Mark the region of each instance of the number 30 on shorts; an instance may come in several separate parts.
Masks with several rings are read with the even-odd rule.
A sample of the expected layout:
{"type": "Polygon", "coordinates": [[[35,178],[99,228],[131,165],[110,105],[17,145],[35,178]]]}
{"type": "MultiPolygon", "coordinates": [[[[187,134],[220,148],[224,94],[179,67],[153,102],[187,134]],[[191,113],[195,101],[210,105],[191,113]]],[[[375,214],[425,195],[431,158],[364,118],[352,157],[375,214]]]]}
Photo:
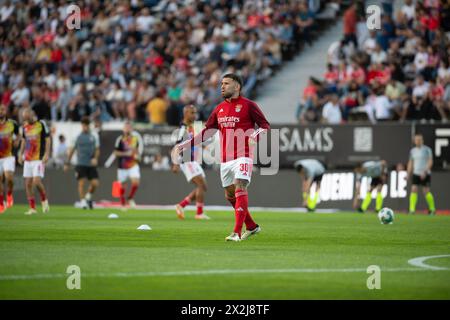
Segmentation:
{"type": "Polygon", "coordinates": [[[240,166],[240,172],[243,172],[248,174],[249,170],[249,164],[247,163],[241,163],[240,166]]]}

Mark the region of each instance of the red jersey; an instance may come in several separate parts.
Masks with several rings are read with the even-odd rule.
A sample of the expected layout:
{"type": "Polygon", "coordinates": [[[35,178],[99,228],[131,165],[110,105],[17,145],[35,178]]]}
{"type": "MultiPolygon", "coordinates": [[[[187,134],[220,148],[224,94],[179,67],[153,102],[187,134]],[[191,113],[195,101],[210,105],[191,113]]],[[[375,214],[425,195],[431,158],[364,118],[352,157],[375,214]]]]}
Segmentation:
{"type": "Polygon", "coordinates": [[[238,98],[224,101],[217,106],[211,114],[207,121],[203,130],[191,140],[186,141],[186,147],[196,145],[206,140],[214,135],[216,131],[213,129],[218,129],[220,133],[221,153],[222,162],[226,162],[234,160],[241,157],[252,157],[252,149],[249,145],[250,135],[254,140],[263,129],[266,130],[270,129],[270,125],[261,110],[256,103],[243,97],[239,96],[238,98]],[[259,128],[255,131],[256,124],[259,128]]]}
{"type": "Polygon", "coordinates": [[[443,86],[439,84],[431,88],[430,93],[432,98],[437,99],[442,99],[445,93],[445,90],[443,86]]]}
{"type": "Polygon", "coordinates": [[[337,83],[337,82],[339,78],[339,74],[337,70],[332,70],[334,71],[327,71],[324,75],[324,79],[325,79],[327,83],[332,84],[337,83]]]}

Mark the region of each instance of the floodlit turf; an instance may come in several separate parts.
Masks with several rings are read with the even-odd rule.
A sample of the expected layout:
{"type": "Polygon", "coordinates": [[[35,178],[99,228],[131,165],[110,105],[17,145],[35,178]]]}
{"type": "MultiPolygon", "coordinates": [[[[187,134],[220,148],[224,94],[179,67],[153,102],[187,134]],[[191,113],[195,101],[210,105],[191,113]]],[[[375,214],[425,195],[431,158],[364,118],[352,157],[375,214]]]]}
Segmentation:
{"type": "Polygon", "coordinates": [[[425,270],[409,265],[407,260],[418,257],[450,254],[450,216],[397,215],[394,225],[380,225],[375,214],[341,213],[343,214],[253,213],[263,229],[261,234],[241,243],[226,243],[224,239],[232,229],[234,216],[231,212],[208,212],[213,221],[195,221],[192,212],[187,212],[185,221],[178,221],[174,212],[162,211],[131,211],[123,213],[117,209],[86,211],[69,207],[51,207],[51,213],[32,216],[24,216],[25,206],[17,206],[0,216],[0,299],[270,299],[450,299],[450,257],[426,260],[426,264],[447,268],[447,270],[425,270]],[[379,265],[381,269],[381,290],[368,290],[366,283],[368,276],[365,269],[370,265],[379,265]],[[81,290],[67,290],[66,285],[68,265],[78,265],[81,269],[81,290]],[[140,224],[148,224],[154,229],[148,232],[135,230],[140,224]],[[119,213],[119,219],[106,219],[111,212],[119,213]]]}

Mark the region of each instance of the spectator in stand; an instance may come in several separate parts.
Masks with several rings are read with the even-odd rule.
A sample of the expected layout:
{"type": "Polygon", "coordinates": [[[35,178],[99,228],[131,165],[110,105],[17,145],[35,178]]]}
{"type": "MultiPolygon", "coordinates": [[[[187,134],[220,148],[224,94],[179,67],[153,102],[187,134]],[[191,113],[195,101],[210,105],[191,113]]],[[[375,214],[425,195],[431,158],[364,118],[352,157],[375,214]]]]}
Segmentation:
{"type": "Polygon", "coordinates": [[[170,101],[181,101],[181,94],[178,90],[187,88],[183,98],[207,105],[201,110],[202,118],[207,118],[220,82],[214,80],[232,68],[244,78],[245,94],[251,96],[258,85],[271,76],[284,60],[289,58],[309,36],[315,20],[307,1],[295,2],[222,2],[183,1],[161,1],[155,6],[146,1],[103,2],[80,1],[82,29],[78,30],[67,30],[65,25],[67,4],[63,1],[50,2],[46,1],[4,1],[0,6],[0,58],[1,62],[0,83],[2,101],[11,100],[12,116],[17,118],[17,109],[29,106],[42,96],[31,94],[30,89],[45,81],[48,88],[43,100],[51,106],[51,120],[66,120],[79,121],[84,114],[100,118],[105,121],[119,119],[144,120],[146,107],[156,94],[155,88],[170,90],[170,101]],[[211,63],[215,64],[214,70],[204,67],[211,63]],[[93,90],[100,90],[101,94],[93,94],[93,90]]]}
{"type": "Polygon", "coordinates": [[[200,92],[200,88],[196,85],[194,77],[189,77],[191,78],[187,79],[185,87],[182,90],[181,96],[180,98],[181,102],[183,105],[192,104],[196,105],[196,100],[200,92]]]}
{"type": "Polygon", "coordinates": [[[357,3],[353,2],[347,10],[345,11],[343,19],[344,35],[344,43],[346,44],[350,42],[353,43],[354,47],[357,48],[358,46],[356,34],[356,27],[358,19],[357,14],[357,3]]]}
{"type": "Polygon", "coordinates": [[[360,86],[364,86],[365,84],[366,77],[364,69],[354,60],[355,61],[352,61],[350,66],[348,69],[350,76],[350,81],[354,81],[355,82],[360,86]]]}
{"type": "Polygon", "coordinates": [[[373,52],[375,52],[377,46],[376,33],[373,29],[369,33],[369,38],[368,38],[363,42],[362,46],[362,50],[369,55],[372,55],[373,52]]]}
{"type": "Polygon", "coordinates": [[[327,66],[327,70],[324,75],[324,79],[327,86],[327,89],[332,92],[337,92],[338,87],[339,74],[338,69],[334,67],[330,62],[327,66]]]}
{"type": "Polygon", "coordinates": [[[318,94],[317,96],[318,89],[316,84],[311,77],[306,88],[303,91],[302,99],[297,109],[297,118],[300,123],[306,123],[309,117],[310,118],[308,114],[310,110],[313,110],[318,101],[318,94]]]}
{"type": "Polygon", "coordinates": [[[56,168],[63,169],[65,163],[66,163],[68,156],[68,145],[67,145],[65,136],[61,134],[58,137],[59,144],[53,157],[51,162],[56,168]]]}
{"type": "Polygon", "coordinates": [[[329,100],[324,106],[322,112],[322,123],[329,124],[338,124],[342,123],[342,115],[339,102],[339,96],[336,94],[332,94],[329,99],[329,100]]]}
{"type": "Polygon", "coordinates": [[[154,156],[154,160],[152,164],[152,169],[156,171],[169,171],[171,168],[168,157],[164,157],[159,153],[154,156]]]}
{"type": "Polygon", "coordinates": [[[18,87],[12,92],[11,97],[12,107],[12,111],[13,115],[17,115],[19,111],[20,108],[28,107],[30,102],[30,90],[25,86],[25,82],[23,79],[21,82],[20,80],[18,87]]]}
{"type": "Polygon", "coordinates": [[[389,102],[398,117],[401,121],[404,121],[406,117],[406,112],[405,104],[407,101],[406,86],[400,82],[392,78],[391,78],[385,90],[385,95],[389,100],[389,102]]]}
{"type": "Polygon", "coordinates": [[[343,118],[344,120],[348,120],[349,116],[353,109],[359,106],[363,105],[364,101],[363,93],[360,87],[356,81],[352,80],[346,89],[342,99],[343,107],[343,118]]]}
{"type": "Polygon", "coordinates": [[[392,105],[389,100],[387,96],[385,94],[382,87],[381,86],[375,90],[377,95],[374,102],[374,108],[375,118],[377,122],[387,121],[391,120],[393,116],[392,111],[392,105]]]}
{"type": "Polygon", "coordinates": [[[378,44],[376,44],[375,48],[371,54],[371,63],[374,64],[380,64],[386,61],[387,60],[387,56],[386,52],[382,50],[381,46],[378,44]]]}
{"type": "Polygon", "coordinates": [[[166,112],[168,108],[168,103],[165,97],[166,94],[165,89],[159,89],[155,97],[151,99],[147,106],[147,112],[149,121],[151,124],[160,126],[166,124],[166,112]]]}
{"type": "Polygon", "coordinates": [[[311,36],[311,30],[313,26],[314,22],[314,13],[313,13],[309,10],[308,5],[306,2],[300,2],[299,7],[300,11],[297,18],[297,25],[303,37],[306,41],[307,43],[311,44],[312,41],[311,36]]]}
{"type": "Polygon", "coordinates": [[[404,2],[401,8],[401,11],[405,16],[407,18],[408,24],[411,28],[414,19],[415,17],[415,5],[413,0],[404,0],[404,2]]]}
{"type": "Polygon", "coordinates": [[[438,80],[434,79],[431,79],[429,83],[430,84],[428,94],[428,98],[431,102],[433,105],[433,110],[437,111],[438,112],[441,119],[445,122],[449,121],[448,120],[445,110],[444,93],[445,93],[444,88],[441,83],[439,79],[438,80]]]}
{"type": "Polygon", "coordinates": [[[423,75],[419,75],[418,74],[416,83],[413,89],[412,95],[413,103],[416,103],[418,98],[424,98],[428,95],[429,87],[429,83],[425,81],[423,75]]]}
{"type": "Polygon", "coordinates": [[[418,51],[415,55],[414,60],[414,64],[416,73],[420,73],[427,67],[428,63],[428,53],[424,44],[420,45],[419,44],[418,51]]]}
{"type": "Polygon", "coordinates": [[[71,101],[69,105],[69,117],[71,121],[81,121],[83,116],[89,116],[91,112],[90,113],[89,100],[89,95],[86,87],[83,83],[78,86],[78,90],[73,90],[76,92],[75,96],[71,101]]]}
{"type": "Polygon", "coordinates": [[[34,88],[33,96],[34,96],[33,102],[31,104],[31,108],[35,113],[38,119],[43,120],[49,120],[51,117],[51,108],[49,103],[45,96],[46,86],[47,85],[43,83],[38,87],[34,88]]]}
{"type": "Polygon", "coordinates": [[[107,122],[112,120],[113,118],[113,112],[110,106],[107,102],[105,98],[104,100],[103,93],[99,90],[92,92],[90,97],[89,106],[91,113],[91,118],[94,120],[99,120],[102,122],[107,122]]]}
{"type": "Polygon", "coordinates": [[[417,78],[416,83],[413,89],[411,101],[410,100],[408,111],[408,118],[412,120],[416,120],[431,119],[431,115],[433,110],[433,105],[429,98],[429,83],[424,81],[424,77],[420,74],[417,78]]]}

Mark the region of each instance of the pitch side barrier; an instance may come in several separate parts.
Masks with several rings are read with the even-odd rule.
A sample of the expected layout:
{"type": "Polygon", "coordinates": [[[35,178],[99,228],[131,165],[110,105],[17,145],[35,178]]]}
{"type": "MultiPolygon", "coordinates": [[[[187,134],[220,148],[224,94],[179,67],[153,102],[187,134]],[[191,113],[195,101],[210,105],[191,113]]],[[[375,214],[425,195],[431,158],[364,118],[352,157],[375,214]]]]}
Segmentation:
{"type": "MultiPolygon", "coordinates": [[[[249,190],[251,194],[251,201],[250,206],[275,208],[273,207],[287,208],[300,207],[302,194],[301,185],[298,173],[294,170],[281,170],[275,175],[261,175],[261,169],[255,168],[249,190]]],[[[172,205],[192,190],[192,185],[188,184],[182,174],[174,174],[169,171],[157,171],[144,167],[141,171],[141,186],[136,195],[136,204],[151,205],[172,205]]],[[[333,208],[345,210],[352,210],[352,200],[356,192],[356,176],[352,170],[328,170],[323,178],[318,208],[333,208]]],[[[44,180],[51,204],[73,205],[78,199],[77,186],[73,169],[66,173],[61,170],[48,168],[44,180]]],[[[389,172],[388,178],[382,192],[385,199],[384,205],[394,209],[406,211],[408,207],[408,199],[410,187],[405,170],[393,170],[389,172]]],[[[450,210],[450,171],[437,171],[433,173],[431,185],[438,210],[450,210]]],[[[206,206],[211,205],[230,206],[225,199],[221,185],[219,172],[215,170],[205,170],[209,188],[205,202],[206,206]]],[[[112,184],[117,178],[116,168],[100,168],[99,172],[100,178],[100,186],[95,195],[95,201],[104,200],[118,204],[120,200],[112,197],[112,184]]],[[[18,172],[15,176],[15,203],[27,203],[22,176],[22,168],[18,168],[18,172]]],[[[369,179],[363,179],[359,197],[365,194],[370,181],[369,179]]],[[[425,209],[425,200],[420,192],[418,210],[425,209]]]]}
{"type": "MultiPolygon", "coordinates": [[[[325,163],[328,169],[351,169],[358,163],[363,161],[385,159],[391,169],[407,163],[410,150],[412,146],[412,137],[415,132],[421,132],[424,136],[425,144],[432,148],[434,159],[434,170],[447,169],[450,162],[450,124],[383,123],[375,125],[365,124],[325,125],[272,125],[270,132],[261,138],[255,150],[256,164],[273,170],[265,172],[269,175],[276,174],[279,169],[290,169],[296,160],[308,158],[315,158],[325,163]]],[[[171,127],[161,127],[150,129],[138,129],[143,138],[144,148],[141,165],[150,167],[157,154],[170,158],[170,152],[175,142],[177,128],[171,127]]],[[[106,167],[114,166],[114,159],[113,151],[116,138],[120,134],[120,130],[105,130],[100,133],[101,147],[101,158],[100,164],[106,167]]],[[[218,133],[203,149],[201,160],[208,167],[213,167],[219,163],[220,146],[217,140],[218,133]]],[[[197,124],[198,132],[201,128],[201,124],[197,124]]]]}

